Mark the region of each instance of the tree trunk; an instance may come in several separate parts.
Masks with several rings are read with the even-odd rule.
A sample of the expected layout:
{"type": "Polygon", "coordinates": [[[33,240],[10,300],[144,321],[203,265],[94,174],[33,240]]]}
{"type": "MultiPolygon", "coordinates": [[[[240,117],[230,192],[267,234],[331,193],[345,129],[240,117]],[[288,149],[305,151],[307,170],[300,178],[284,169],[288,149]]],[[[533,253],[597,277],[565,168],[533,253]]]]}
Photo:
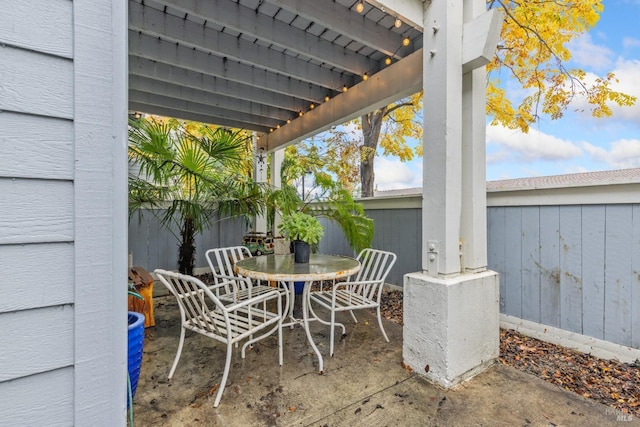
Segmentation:
{"type": "Polygon", "coordinates": [[[374,193],[374,183],[375,179],[374,168],[374,162],[378,141],[380,135],[383,118],[386,113],[387,107],[376,110],[361,117],[363,136],[363,145],[360,150],[362,154],[360,167],[361,189],[361,197],[373,197],[374,193]]]}
{"type": "Polygon", "coordinates": [[[193,275],[195,255],[195,232],[193,219],[189,218],[185,218],[184,221],[183,226],[180,232],[181,236],[181,241],[179,247],[179,251],[178,268],[180,273],[189,275],[193,275]]]}

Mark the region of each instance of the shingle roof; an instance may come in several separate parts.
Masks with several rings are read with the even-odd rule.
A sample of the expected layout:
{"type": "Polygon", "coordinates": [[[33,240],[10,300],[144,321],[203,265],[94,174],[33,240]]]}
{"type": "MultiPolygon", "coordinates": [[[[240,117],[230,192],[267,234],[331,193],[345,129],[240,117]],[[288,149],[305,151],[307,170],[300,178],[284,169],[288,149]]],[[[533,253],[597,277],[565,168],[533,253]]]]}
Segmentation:
{"type": "MultiPolygon", "coordinates": [[[[542,189],[603,185],[620,184],[640,183],[640,168],[633,168],[629,169],[612,170],[559,175],[532,177],[502,180],[487,181],[487,192],[542,189]]],[[[421,194],[423,190],[419,187],[392,190],[380,191],[375,192],[376,197],[390,196],[413,195],[421,194]]]]}

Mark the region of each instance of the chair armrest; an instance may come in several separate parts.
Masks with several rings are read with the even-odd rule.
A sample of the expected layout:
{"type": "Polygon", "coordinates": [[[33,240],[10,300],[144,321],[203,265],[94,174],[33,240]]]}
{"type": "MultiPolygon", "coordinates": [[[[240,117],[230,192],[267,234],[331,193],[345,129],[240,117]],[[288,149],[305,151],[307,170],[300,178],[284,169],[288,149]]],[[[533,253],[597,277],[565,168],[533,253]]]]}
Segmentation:
{"type": "Polygon", "coordinates": [[[333,286],[333,290],[334,292],[338,289],[345,287],[346,288],[352,286],[369,285],[380,284],[382,283],[378,280],[374,280],[370,281],[363,281],[345,282],[341,282],[337,283],[333,286]]]}
{"type": "Polygon", "coordinates": [[[227,276],[219,276],[219,275],[215,277],[221,278],[226,280],[221,283],[219,283],[209,286],[208,285],[208,289],[215,291],[221,288],[228,287],[226,286],[231,286],[231,292],[236,293],[238,292],[238,284],[235,282],[238,280],[242,280],[242,278],[231,277],[227,276]]]}
{"type": "Polygon", "coordinates": [[[225,306],[225,310],[229,312],[234,311],[240,308],[257,303],[270,300],[276,298],[278,299],[278,303],[281,307],[281,294],[276,290],[274,290],[239,302],[238,302],[225,306]]]}

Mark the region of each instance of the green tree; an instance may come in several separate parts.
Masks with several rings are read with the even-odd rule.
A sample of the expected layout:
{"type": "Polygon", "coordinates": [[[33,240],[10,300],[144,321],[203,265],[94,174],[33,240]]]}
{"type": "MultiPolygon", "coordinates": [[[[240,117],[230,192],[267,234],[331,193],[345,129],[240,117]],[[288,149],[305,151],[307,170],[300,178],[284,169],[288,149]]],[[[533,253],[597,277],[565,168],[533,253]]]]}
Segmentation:
{"type": "Polygon", "coordinates": [[[332,151],[324,152],[315,144],[310,145],[303,143],[287,147],[281,171],[282,189],[273,192],[270,196],[270,204],[285,216],[293,212],[303,212],[318,217],[326,218],[337,224],[342,230],[349,245],[357,252],[364,248],[370,247],[374,236],[374,224],[372,219],[366,216],[362,205],[353,199],[352,192],[341,183],[335,179],[333,175],[323,171],[324,167],[335,162],[328,160],[334,155],[332,151]],[[309,176],[303,196],[297,189],[304,176],[309,176]]]}
{"type": "Polygon", "coordinates": [[[193,274],[195,254],[195,234],[204,230],[210,223],[215,214],[222,218],[231,216],[260,214],[265,208],[266,193],[264,188],[254,183],[250,176],[241,170],[243,159],[247,157],[250,135],[243,131],[233,131],[190,122],[150,118],[130,122],[129,135],[129,162],[138,173],[129,175],[129,207],[131,214],[144,207],[159,208],[161,224],[179,240],[178,268],[181,273],[193,274]],[[179,229],[179,235],[174,234],[173,229],[179,229]]]}

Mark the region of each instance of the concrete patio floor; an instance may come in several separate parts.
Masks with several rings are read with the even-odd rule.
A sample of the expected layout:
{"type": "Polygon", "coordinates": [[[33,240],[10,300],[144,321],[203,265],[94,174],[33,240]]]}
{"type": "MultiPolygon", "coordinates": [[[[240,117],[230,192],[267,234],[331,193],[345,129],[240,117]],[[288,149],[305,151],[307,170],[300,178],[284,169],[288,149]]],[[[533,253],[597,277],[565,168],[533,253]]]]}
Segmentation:
{"type": "Polygon", "coordinates": [[[173,297],[166,296],[154,299],[156,327],[147,329],[141,375],[134,401],[135,426],[458,426],[590,426],[623,425],[640,425],[639,421],[599,404],[498,363],[466,383],[447,392],[402,367],[402,326],[386,320],[384,325],[391,342],[385,342],[378,328],[375,316],[362,312],[356,325],[348,315],[341,317],[347,328],[347,337],[337,341],[334,358],[328,357],[328,327],[315,322],[312,327],[314,338],[324,356],[326,370],[322,376],[317,373],[317,361],[301,327],[284,330],[284,366],[278,366],[277,335],[264,339],[248,351],[246,359],[241,359],[239,347],[235,352],[229,377],[219,408],[213,408],[214,386],[220,382],[225,356],[224,346],[208,338],[187,332],[184,351],[174,377],[169,383],[167,376],[177,348],[179,333],[179,312],[173,297]]]}

